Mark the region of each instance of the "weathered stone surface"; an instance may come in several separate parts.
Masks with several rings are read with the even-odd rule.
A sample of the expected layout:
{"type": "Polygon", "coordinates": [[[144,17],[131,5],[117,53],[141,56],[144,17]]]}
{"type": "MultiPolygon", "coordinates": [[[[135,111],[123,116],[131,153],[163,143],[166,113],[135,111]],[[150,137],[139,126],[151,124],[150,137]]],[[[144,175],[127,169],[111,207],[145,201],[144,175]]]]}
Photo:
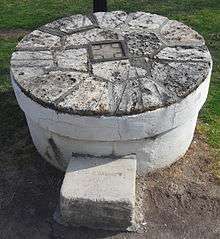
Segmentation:
{"type": "Polygon", "coordinates": [[[141,57],[150,55],[159,50],[162,45],[162,44],[158,38],[154,33],[129,33],[131,34],[126,34],[125,37],[127,41],[128,48],[130,57],[141,57]]]}
{"type": "Polygon", "coordinates": [[[190,48],[184,47],[169,47],[165,48],[158,53],[155,57],[156,58],[164,60],[177,61],[191,61],[211,62],[211,56],[207,48],[203,46],[203,47],[190,48]]]}
{"type": "Polygon", "coordinates": [[[88,112],[88,111],[100,113],[103,111],[109,112],[108,83],[106,82],[96,80],[88,75],[85,74],[83,78],[85,79],[77,86],[78,87],[73,88],[72,92],[61,101],[58,106],[62,108],[62,107],[69,108],[70,111],[73,110],[76,112],[79,111],[83,111],[88,112]]]}
{"type": "Polygon", "coordinates": [[[94,13],[95,18],[96,17],[98,25],[102,28],[110,29],[114,29],[114,28],[118,27],[124,23],[127,17],[127,16],[126,12],[120,11],[115,11],[111,12],[102,12],[94,13]]]}
{"type": "Polygon", "coordinates": [[[161,32],[162,37],[167,40],[169,44],[174,45],[182,44],[183,45],[192,45],[196,44],[198,45],[202,45],[204,44],[204,40],[202,36],[198,34],[198,33],[182,23],[177,21],[172,21],[170,20],[169,22],[162,27],[161,32]]]}
{"type": "MultiPolygon", "coordinates": [[[[15,67],[21,67],[25,66],[30,67],[40,67],[38,68],[45,67],[53,67],[54,64],[52,54],[50,51],[36,51],[38,52],[32,51],[17,51],[12,54],[11,63],[12,68],[15,67]]],[[[18,79],[20,80],[19,77],[18,79]]]]}
{"type": "Polygon", "coordinates": [[[199,86],[207,76],[209,71],[209,63],[201,63],[195,62],[197,63],[188,62],[190,63],[180,62],[182,63],[176,62],[158,63],[154,62],[152,68],[152,77],[154,81],[159,82],[162,86],[170,91],[170,96],[174,95],[175,96],[180,99],[185,96],[189,94],[199,86]]]}
{"type": "Polygon", "coordinates": [[[137,157],[131,155],[126,157],[110,158],[104,157],[100,158],[85,156],[78,156],[72,158],[67,169],[61,190],[61,197],[60,206],[61,214],[65,222],[75,226],[85,226],[93,228],[99,228],[111,230],[125,230],[132,225],[134,215],[135,197],[136,158],[137,157]]]}
{"type": "Polygon", "coordinates": [[[129,14],[129,16],[126,22],[127,22],[127,25],[133,29],[136,28],[141,28],[148,31],[154,30],[158,30],[163,23],[168,20],[166,17],[160,16],[159,15],[142,12],[135,12],[137,13],[133,13],[129,14]]]}
{"type": "Polygon", "coordinates": [[[60,37],[52,35],[48,33],[43,32],[38,30],[36,30],[26,36],[22,41],[18,43],[17,48],[19,50],[30,50],[44,49],[48,50],[49,49],[61,46],[60,37]]]}
{"type": "Polygon", "coordinates": [[[127,14],[121,11],[96,13],[90,18],[80,15],[71,16],[49,23],[25,37],[18,45],[17,50],[13,55],[11,61],[11,68],[12,76],[22,89],[22,91],[36,101],[56,110],[73,114],[119,116],[136,114],[160,108],[180,101],[192,92],[208,77],[212,64],[211,57],[202,37],[198,33],[181,23],[153,14],[141,12],[127,14]],[[54,93],[52,89],[65,88],[65,84],[69,85],[69,80],[67,76],[70,71],[79,82],[83,79],[83,83],[76,87],[74,83],[67,92],[54,93]],[[42,89],[40,84],[31,85],[32,79],[35,83],[36,79],[42,80],[48,97],[44,97],[39,93],[42,89]],[[56,70],[63,81],[53,81],[51,77],[46,80],[47,75],[53,74],[56,70]]]}
{"type": "Polygon", "coordinates": [[[95,42],[109,40],[116,40],[118,39],[118,35],[112,31],[95,28],[93,29],[91,29],[85,32],[81,32],[73,34],[69,36],[67,36],[65,45],[68,47],[69,46],[76,46],[85,44],[89,44],[91,42],[95,42]]]}
{"type": "Polygon", "coordinates": [[[87,53],[86,49],[70,49],[72,50],[68,50],[61,52],[57,52],[56,56],[58,67],[63,68],[65,68],[69,69],[70,68],[79,71],[87,71],[87,53]]]}
{"type": "Polygon", "coordinates": [[[42,102],[54,103],[56,104],[57,100],[63,97],[66,93],[70,91],[79,84],[82,79],[80,73],[80,77],[77,77],[77,74],[74,72],[67,72],[63,73],[62,71],[52,71],[47,74],[45,74],[40,77],[35,77],[28,81],[25,78],[22,83],[21,81],[21,86],[26,89],[28,88],[31,95],[35,97],[41,101],[42,102]],[[48,87],[48,82],[50,82],[51,80],[50,87],[48,87]]]}
{"type": "Polygon", "coordinates": [[[98,76],[96,77],[101,78],[104,80],[113,82],[118,81],[122,81],[120,82],[127,80],[128,76],[128,72],[130,67],[130,64],[128,60],[123,60],[119,61],[110,61],[98,63],[92,65],[92,69],[94,76],[98,76]]]}
{"type": "Polygon", "coordinates": [[[84,29],[88,27],[92,27],[93,25],[89,18],[80,14],[76,15],[75,15],[63,18],[47,24],[43,27],[46,29],[48,29],[57,30],[66,33],[71,33],[79,31],[84,29]]]}

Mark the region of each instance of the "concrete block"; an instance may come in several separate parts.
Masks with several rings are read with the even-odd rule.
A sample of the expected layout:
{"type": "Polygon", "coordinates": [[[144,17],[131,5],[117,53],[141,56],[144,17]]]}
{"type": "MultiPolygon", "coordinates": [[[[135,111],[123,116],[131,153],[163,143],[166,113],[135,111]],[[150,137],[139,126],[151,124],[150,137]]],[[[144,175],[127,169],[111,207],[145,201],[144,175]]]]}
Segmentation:
{"type": "Polygon", "coordinates": [[[81,156],[72,158],[68,166],[60,193],[60,209],[62,217],[65,222],[74,226],[84,226],[92,228],[97,228],[109,230],[125,230],[132,226],[134,216],[135,198],[136,159],[135,155],[131,155],[127,156],[115,158],[103,157],[81,156]]]}

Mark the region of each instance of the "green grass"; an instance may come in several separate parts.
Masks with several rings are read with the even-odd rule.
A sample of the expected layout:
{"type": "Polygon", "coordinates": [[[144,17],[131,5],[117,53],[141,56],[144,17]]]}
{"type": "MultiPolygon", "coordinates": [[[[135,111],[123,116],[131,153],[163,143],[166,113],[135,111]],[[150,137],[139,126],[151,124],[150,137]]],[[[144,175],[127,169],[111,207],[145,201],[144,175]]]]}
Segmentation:
{"type": "MultiPolygon", "coordinates": [[[[210,145],[220,151],[220,0],[214,0],[148,0],[108,0],[109,10],[124,10],[128,12],[135,11],[148,11],[154,13],[161,14],[170,18],[179,20],[191,26],[205,37],[208,46],[213,57],[214,63],[213,71],[208,101],[200,114],[200,118],[202,123],[201,128],[206,135],[210,145]]],[[[0,0],[0,7],[1,11],[0,18],[0,29],[33,29],[45,23],[63,16],[78,13],[89,13],[92,9],[92,0],[66,0],[62,1],[54,0],[0,0]]],[[[24,117],[18,107],[15,99],[11,93],[12,91],[9,79],[9,62],[10,56],[14,48],[20,37],[15,38],[0,38],[0,108],[1,112],[0,123],[0,145],[7,146],[15,141],[17,136],[15,132],[24,127],[25,123],[24,117]]]]}

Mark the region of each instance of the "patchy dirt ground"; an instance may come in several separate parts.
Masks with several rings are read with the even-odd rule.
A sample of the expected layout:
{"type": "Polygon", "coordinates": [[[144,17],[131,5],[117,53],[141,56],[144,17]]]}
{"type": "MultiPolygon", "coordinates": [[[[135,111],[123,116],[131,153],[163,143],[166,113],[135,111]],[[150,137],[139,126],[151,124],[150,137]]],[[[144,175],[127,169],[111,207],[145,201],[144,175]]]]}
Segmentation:
{"type": "Polygon", "coordinates": [[[197,239],[204,238],[220,238],[220,188],[211,173],[211,168],[212,162],[216,156],[214,152],[209,148],[202,137],[197,134],[187,155],[169,168],[145,176],[145,178],[138,178],[138,187],[139,200],[143,201],[144,221],[139,233],[125,233],[111,232],[96,230],[91,230],[84,228],[67,228],[56,223],[53,219],[53,214],[57,206],[59,195],[59,190],[62,183],[63,174],[44,161],[38,154],[33,146],[26,125],[18,133],[17,141],[9,147],[2,147],[0,150],[0,239],[94,239],[98,238],[113,239],[130,239],[187,238],[197,239]]]}
{"type": "Polygon", "coordinates": [[[6,40],[6,39],[13,38],[17,38],[22,37],[29,33],[30,33],[30,31],[21,29],[12,29],[8,30],[10,29],[3,30],[5,29],[0,29],[0,38],[2,38],[6,40]]]}

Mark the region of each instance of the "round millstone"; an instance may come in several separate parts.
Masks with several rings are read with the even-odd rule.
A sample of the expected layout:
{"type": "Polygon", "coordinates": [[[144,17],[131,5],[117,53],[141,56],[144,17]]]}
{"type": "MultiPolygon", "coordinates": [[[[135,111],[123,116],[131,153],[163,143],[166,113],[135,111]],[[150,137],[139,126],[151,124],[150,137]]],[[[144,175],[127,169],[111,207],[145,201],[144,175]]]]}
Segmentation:
{"type": "Polygon", "coordinates": [[[76,15],[64,18],[45,25],[26,36],[17,46],[11,60],[11,73],[13,78],[22,91],[33,100],[44,106],[66,113],[84,115],[97,115],[116,116],[136,114],[161,108],[179,102],[195,90],[208,76],[212,63],[211,57],[202,37],[196,32],[187,26],[179,22],[170,20],[164,17],[153,14],[141,12],[127,14],[121,11],[97,13],[91,16],[76,15]]]}

